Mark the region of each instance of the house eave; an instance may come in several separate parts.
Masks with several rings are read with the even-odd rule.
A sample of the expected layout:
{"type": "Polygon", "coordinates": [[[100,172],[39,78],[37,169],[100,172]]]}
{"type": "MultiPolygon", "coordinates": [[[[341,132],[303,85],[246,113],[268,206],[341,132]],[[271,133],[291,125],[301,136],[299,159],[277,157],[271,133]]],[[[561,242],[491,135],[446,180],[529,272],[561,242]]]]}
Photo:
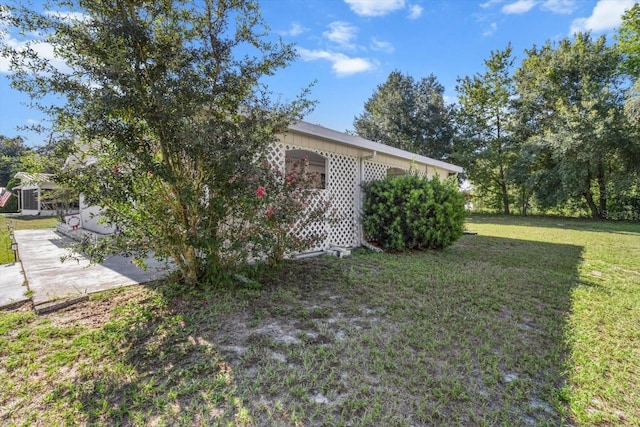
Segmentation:
{"type": "Polygon", "coordinates": [[[372,152],[382,153],[408,160],[447,170],[451,172],[460,173],[464,170],[462,167],[439,160],[424,156],[376,142],[355,135],[351,135],[317,125],[302,121],[290,124],[289,128],[289,132],[293,132],[322,139],[328,141],[342,144],[359,149],[366,150],[372,152]]]}

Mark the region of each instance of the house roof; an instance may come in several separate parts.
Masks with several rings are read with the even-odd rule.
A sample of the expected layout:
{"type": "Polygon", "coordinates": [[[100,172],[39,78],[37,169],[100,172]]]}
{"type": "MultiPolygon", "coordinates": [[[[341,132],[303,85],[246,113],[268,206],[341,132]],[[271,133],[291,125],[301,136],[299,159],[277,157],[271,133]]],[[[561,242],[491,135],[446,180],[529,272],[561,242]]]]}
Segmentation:
{"type": "Polygon", "coordinates": [[[45,173],[35,173],[19,172],[14,175],[15,178],[20,179],[21,183],[13,187],[14,190],[21,190],[38,189],[36,188],[45,189],[57,189],[58,185],[53,181],[53,174],[45,173]]]}
{"type": "MultiPolygon", "coordinates": [[[[443,161],[424,156],[384,144],[372,141],[355,135],[351,135],[307,122],[302,121],[292,123],[289,127],[289,131],[295,132],[306,135],[312,136],[336,143],[342,144],[356,148],[382,153],[412,161],[444,169],[453,172],[460,173],[464,170],[462,167],[443,161]]],[[[73,154],[68,157],[65,163],[64,168],[70,167],[74,168],[87,166],[96,162],[96,157],[86,154],[90,146],[85,144],[80,147],[80,155],[73,154]]]]}
{"type": "Polygon", "coordinates": [[[462,167],[456,165],[417,154],[384,144],[372,141],[355,135],[351,135],[317,125],[302,121],[291,124],[288,130],[303,134],[316,137],[357,148],[378,152],[436,167],[459,173],[463,171],[462,167]]]}
{"type": "Polygon", "coordinates": [[[17,172],[14,177],[21,180],[21,185],[25,186],[26,185],[51,184],[53,184],[53,174],[47,173],[35,173],[21,172],[17,172]]]}

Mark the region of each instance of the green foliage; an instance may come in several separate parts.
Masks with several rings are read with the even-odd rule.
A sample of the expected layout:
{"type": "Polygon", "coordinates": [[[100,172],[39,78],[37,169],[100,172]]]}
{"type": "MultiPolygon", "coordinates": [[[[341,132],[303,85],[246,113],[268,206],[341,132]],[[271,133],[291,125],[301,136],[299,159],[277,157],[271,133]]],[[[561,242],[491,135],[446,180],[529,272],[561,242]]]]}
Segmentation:
{"type": "Polygon", "coordinates": [[[491,52],[491,58],[485,61],[486,69],[485,73],[459,79],[456,89],[459,94],[459,105],[457,116],[458,133],[452,160],[464,167],[469,180],[473,182],[476,191],[491,202],[492,206],[506,214],[510,213],[511,196],[510,189],[512,182],[510,174],[515,167],[518,147],[518,142],[514,136],[514,110],[510,99],[514,93],[512,71],[513,61],[511,45],[501,51],[491,52]]]}
{"type": "Polygon", "coordinates": [[[437,176],[430,180],[411,175],[368,182],[364,186],[365,195],[363,207],[363,228],[366,234],[386,249],[396,250],[423,249],[441,249],[450,245],[462,235],[465,215],[463,194],[458,190],[456,183],[452,180],[441,181],[437,176]]]}
{"type": "Polygon", "coordinates": [[[263,162],[263,179],[255,191],[255,198],[251,208],[247,209],[245,220],[249,226],[245,229],[249,232],[247,238],[251,243],[251,252],[254,257],[265,258],[269,265],[275,266],[282,262],[285,257],[297,252],[303,252],[321,245],[327,237],[326,225],[332,221],[329,212],[331,204],[322,191],[316,188],[320,178],[317,173],[308,172],[308,159],[294,161],[289,171],[281,171],[278,167],[267,162],[263,162]]]}
{"type": "Polygon", "coordinates": [[[0,135],[0,187],[8,187],[8,182],[14,177],[16,173],[22,171],[21,158],[27,154],[30,150],[27,146],[24,145],[24,140],[20,137],[10,138],[0,135]]]}
{"type": "Polygon", "coordinates": [[[242,217],[241,204],[253,196],[255,177],[259,175],[260,154],[292,120],[299,119],[313,105],[302,97],[288,104],[273,104],[263,80],[291,62],[296,56],[293,46],[268,40],[268,29],[263,23],[257,2],[251,0],[221,1],[106,2],[91,0],[57,2],[62,13],[41,14],[17,5],[10,8],[8,23],[23,31],[43,35],[73,72],[62,72],[39,55],[32,44],[18,51],[8,44],[0,45],[3,54],[13,60],[12,84],[40,102],[43,94],[55,94],[67,102],[61,107],[42,107],[52,115],[53,126],[58,135],[72,135],[81,148],[75,156],[82,168],[60,175],[61,182],[85,194],[86,203],[103,207],[102,215],[105,221],[118,226],[114,239],[100,239],[98,246],[85,248],[98,259],[110,252],[125,253],[142,257],[150,250],[160,259],[171,259],[189,287],[204,281],[214,282],[236,264],[243,242],[231,233],[234,217],[242,217]]]}
{"type": "Polygon", "coordinates": [[[529,50],[516,74],[520,126],[531,128],[522,153],[529,154],[522,157],[521,172],[531,178],[528,183],[540,205],[552,207],[573,200],[581,200],[588,208],[593,218],[606,218],[609,185],[613,172],[624,167],[626,152],[636,151],[630,147],[637,146],[637,138],[623,115],[621,82],[617,71],[620,59],[618,51],[607,44],[604,35],[595,41],[587,34],[577,34],[573,40],[565,39],[555,45],[549,42],[542,47],[529,50]]]}
{"type": "Polygon", "coordinates": [[[622,57],[619,68],[622,73],[630,76],[636,81],[628,92],[625,104],[625,112],[630,119],[637,124],[640,123],[640,4],[635,3],[633,7],[625,12],[622,17],[622,22],[618,30],[617,35],[618,42],[617,47],[622,57]]]}
{"type": "Polygon", "coordinates": [[[636,3],[622,15],[622,21],[617,33],[617,48],[623,56],[620,66],[622,72],[636,78],[640,78],[640,4],[636,3]]]}
{"type": "Polygon", "coordinates": [[[363,113],[354,120],[354,127],[357,134],[368,139],[427,156],[439,159],[446,158],[451,151],[453,132],[451,108],[444,103],[444,89],[433,74],[416,81],[410,76],[394,70],[385,83],[378,86],[374,93],[365,104],[363,113]]]}

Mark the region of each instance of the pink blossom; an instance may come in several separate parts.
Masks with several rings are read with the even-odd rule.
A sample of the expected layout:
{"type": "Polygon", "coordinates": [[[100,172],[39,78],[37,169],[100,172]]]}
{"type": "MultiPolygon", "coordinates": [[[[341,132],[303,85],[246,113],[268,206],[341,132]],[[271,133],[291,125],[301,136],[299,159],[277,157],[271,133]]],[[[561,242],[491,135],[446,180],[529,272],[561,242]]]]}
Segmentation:
{"type": "Polygon", "coordinates": [[[274,210],[272,206],[268,206],[267,209],[267,217],[269,217],[269,218],[273,216],[274,212],[274,210]]]}
{"type": "Polygon", "coordinates": [[[267,194],[266,190],[263,186],[259,186],[256,191],[256,197],[259,199],[267,196],[267,194]]]}

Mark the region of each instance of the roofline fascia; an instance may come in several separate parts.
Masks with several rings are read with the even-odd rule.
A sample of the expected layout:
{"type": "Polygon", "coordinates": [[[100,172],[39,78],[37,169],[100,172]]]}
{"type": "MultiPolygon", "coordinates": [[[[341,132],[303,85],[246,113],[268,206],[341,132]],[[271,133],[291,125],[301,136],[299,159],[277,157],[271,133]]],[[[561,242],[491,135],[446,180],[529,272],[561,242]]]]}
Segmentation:
{"type": "Polygon", "coordinates": [[[459,166],[439,160],[434,159],[394,147],[366,139],[359,136],[351,135],[307,122],[299,121],[291,124],[288,131],[315,137],[331,142],[339,143],[357,148],[385,154],[411,161],[414,161],[431,166],[437,167],[458,173],[463,172],[463,168],[459,166]]]}

